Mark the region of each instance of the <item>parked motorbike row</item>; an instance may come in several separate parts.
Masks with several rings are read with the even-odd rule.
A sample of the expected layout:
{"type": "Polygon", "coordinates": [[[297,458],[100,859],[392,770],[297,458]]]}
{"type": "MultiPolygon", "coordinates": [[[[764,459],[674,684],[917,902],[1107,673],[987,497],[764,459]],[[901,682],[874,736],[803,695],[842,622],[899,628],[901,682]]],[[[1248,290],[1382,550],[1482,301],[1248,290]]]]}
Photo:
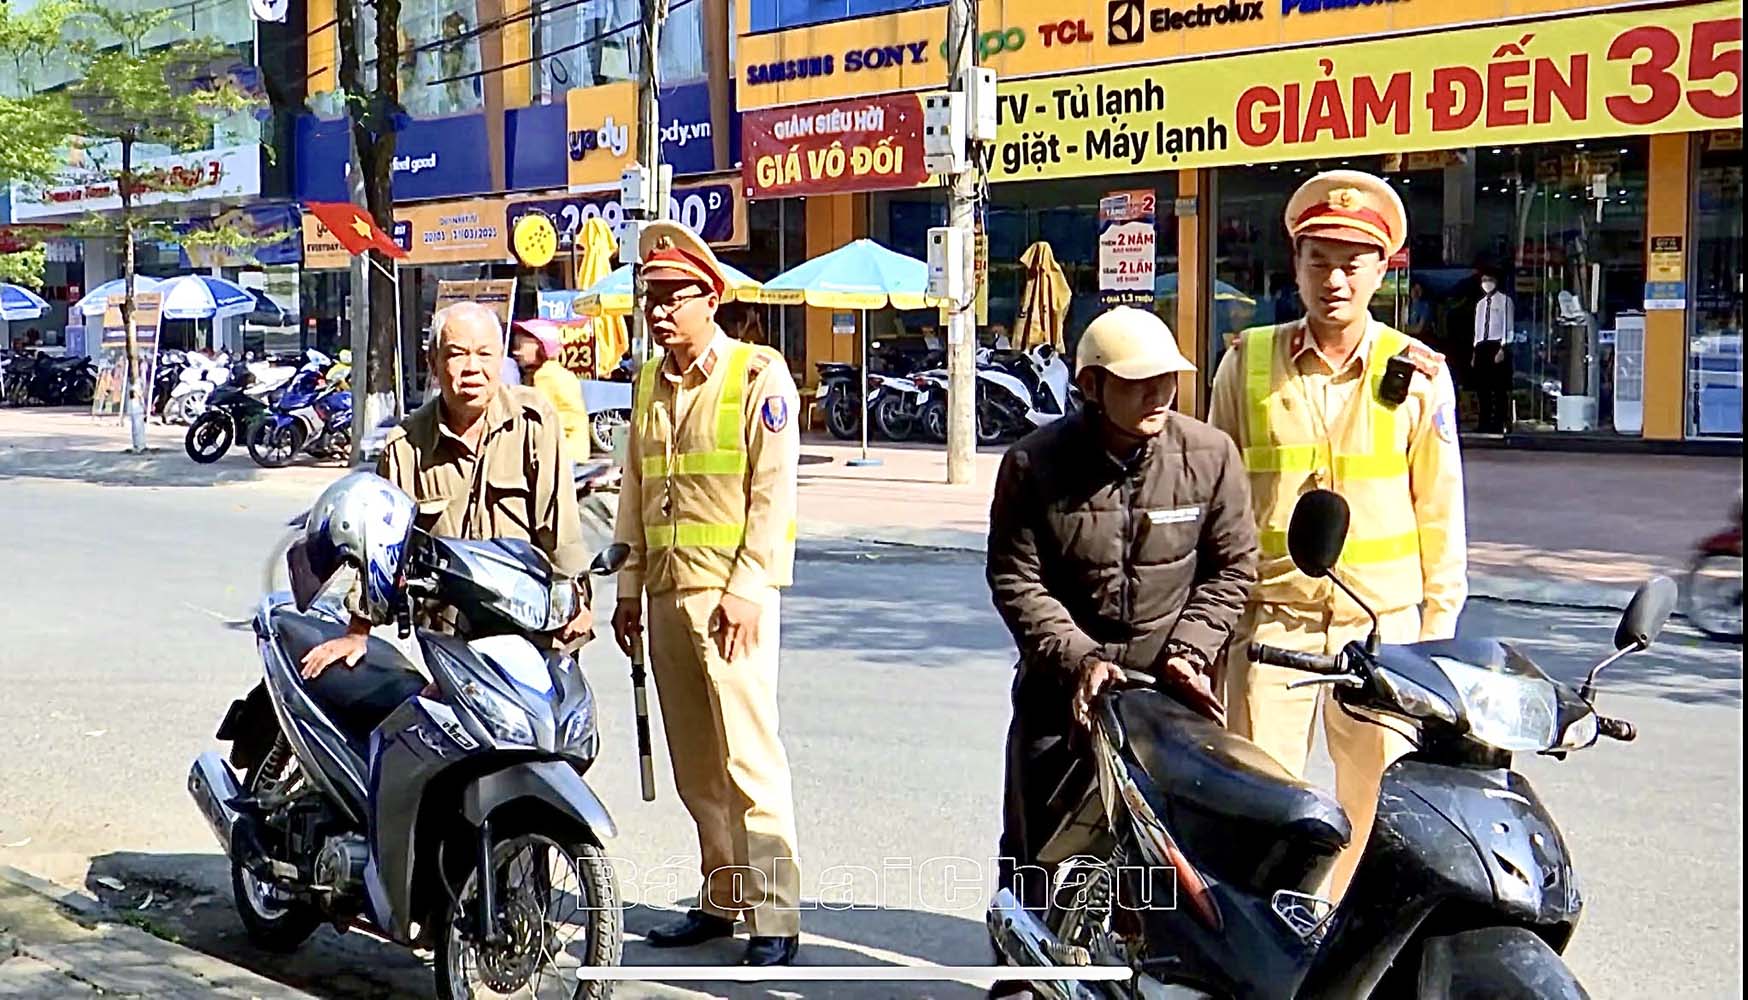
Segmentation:
{"type": "MultiPolygon", "coordinates": [[[[863,419],[869,420],[869,428],[888,440],[903,441],[918,437],[941,443],[947,438],[948,378],[943,352],[930,352],[908,372],[868,373],[866,399],[862,398],[860,367],[842,363],[819,363],[819,404],[828,432],[842,441],[860,438],[863,419]]],[[[1027,351],[979,349],[976,354],[975,391],[976,440],[985,446],[1016,438],[1074,411],[1079,405],[1066,361],[1051,345],[1044,344],[1027,351]]]]}
{"type": "Polygon", "coordinates": [[[241,361],[228,367],[217,381],[206,381],[214,373],[192,364],[182,369],[170,398],[176,400],[175,392],[183,392],[181,404],[169,403],[169,409],[196,413],[185,436],[185,449],[190,458],[203,465],[220,459],[240,440],[258,465],[270,468],[284,466],[302,451],[324,460],[347,454],[351,446],[351,398],[348,386],[349,362],[344,351],[339,363],[312,349],[301,357],[302,365],[282,372],[286,366],[264,366],[258,362],[241,361]],[[190,379],[184,377],[191,370],[201,373],[190,379]]]}
{"type": "Polygon", "coordinates": [[[42,405],[47,406],[89,406],[96,391],[97,371],[89,358],[79,355],[64,357],[37,351],[17,353],[0,352],[0,398],[12,406],[42,405]]]}

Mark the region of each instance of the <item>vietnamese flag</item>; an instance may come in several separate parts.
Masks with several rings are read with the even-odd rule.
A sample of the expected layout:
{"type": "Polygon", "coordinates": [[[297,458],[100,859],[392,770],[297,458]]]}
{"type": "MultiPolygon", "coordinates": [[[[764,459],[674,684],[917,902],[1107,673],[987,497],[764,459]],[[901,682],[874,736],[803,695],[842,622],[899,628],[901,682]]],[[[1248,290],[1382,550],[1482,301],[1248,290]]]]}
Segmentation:
{"type": "Polygon", "coordinates": [[[304,207],[316,216],[350,254],[357,255],[373,247],[394,258],[406,257],[407,253],[376,225],[369,215],[358,205],[348,202],[307,202],[304,207]]]}

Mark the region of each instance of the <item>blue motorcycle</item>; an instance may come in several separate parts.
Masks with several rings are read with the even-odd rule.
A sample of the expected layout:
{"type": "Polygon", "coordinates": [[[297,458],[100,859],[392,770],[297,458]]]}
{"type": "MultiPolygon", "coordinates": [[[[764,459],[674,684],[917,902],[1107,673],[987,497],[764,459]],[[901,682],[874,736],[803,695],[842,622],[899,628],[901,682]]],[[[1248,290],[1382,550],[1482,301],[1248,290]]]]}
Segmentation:
{"type": "Polygon", "coordinates": [[[273,406],[271,412],[254,426],[247,443],[250,454],[256,463],[265,468],[282,468],[301,452],[306,452],[321,460],[344,459],[350,454],[352,429],[352,397],[350,392],[326,380],[321,372],[307,368],[296,375],[273,406]]]}

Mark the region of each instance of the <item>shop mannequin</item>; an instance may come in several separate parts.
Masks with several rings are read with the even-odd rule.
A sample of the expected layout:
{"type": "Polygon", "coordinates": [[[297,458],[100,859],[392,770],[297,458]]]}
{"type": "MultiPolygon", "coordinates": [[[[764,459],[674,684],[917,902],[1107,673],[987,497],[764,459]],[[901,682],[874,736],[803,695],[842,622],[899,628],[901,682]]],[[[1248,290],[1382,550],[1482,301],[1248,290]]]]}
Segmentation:
{"type": "Polygon", "coordinates": [[[1507,348],[1514,325],[1514,304],[1510,297],[1498,289],[1496,277],[1486,273],[1481,280],[1482,295],[1475,308],[1473,351],[1471,370],[1474,386],[1479,396],[1480,410],[1477,430],[1482,433],[1505,433],[1507,429],[1511,375],[1511,359],[1507,348]]]}

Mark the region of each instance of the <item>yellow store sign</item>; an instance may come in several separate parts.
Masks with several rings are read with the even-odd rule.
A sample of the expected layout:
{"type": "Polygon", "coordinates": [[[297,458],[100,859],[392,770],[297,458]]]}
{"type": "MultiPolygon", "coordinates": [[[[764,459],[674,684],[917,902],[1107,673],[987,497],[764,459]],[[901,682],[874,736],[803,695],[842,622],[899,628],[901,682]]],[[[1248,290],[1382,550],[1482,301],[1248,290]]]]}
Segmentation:
{"type": "MultiPolygon", "coordinates": [[[[1268,49],[1461,25],[1486,25],[1529,16],[1627,5],[1595,0],[1475,0],[1465,3],[1423,0],[982,0],[979,9],[978,59],[1005,79],[1268,49]]],[[[946,81],[946,7],[939,5],[791,29],[753,33],[749,4],[740,4],[736,59],[738,104],[748,109],[943,86],[946,81]]]]}
{"type": "Polygon", "coordinates": [[[637,140],[637,86],[633,81],[566,91],[567,126],[568,182],[573,187],[595,186],[618,183],[624,168],[635,161],[637,140]]]}
{"type": "Polygon", "coordinates": [[[999,87],[1000,127],[989,165],[993,180],[1091,176],[1349,155],[1714,129],[1740,122],[1742,113],[1742,23],[1739,3],[1712,3],[1685,7],[1616,12],[1442,33],[1435,44],[1420,36],[1227,57],[1216,64],[1191,62],[1006,83],[999,87]]]}

